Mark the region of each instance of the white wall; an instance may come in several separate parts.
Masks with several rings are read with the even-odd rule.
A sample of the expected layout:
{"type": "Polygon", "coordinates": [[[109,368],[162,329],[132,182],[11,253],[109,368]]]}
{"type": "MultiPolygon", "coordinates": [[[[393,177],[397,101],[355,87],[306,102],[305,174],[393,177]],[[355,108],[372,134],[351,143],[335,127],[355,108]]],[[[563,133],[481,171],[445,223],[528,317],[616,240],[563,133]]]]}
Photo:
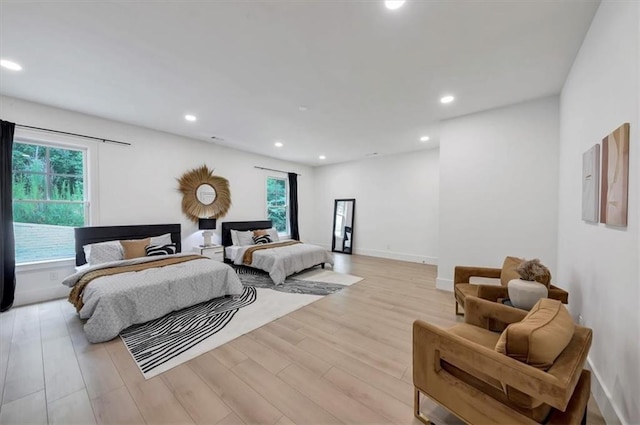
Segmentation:
{"type": "Polygon", "coordinates": [[[315,168],[315,222],[312,242],[331,248],[334,199],[343,198],[356,198],[353,243],[354,253],[437,265],[438,251],[438,149],[425,150],[315,168]]]}
{"type": "Polygon", "coordinates": [[[567,79],[561,95],[561,124],[558,251],[558,278],[567,283],[570,296],[570,309],[575,317],[582,316],[584,324],[594,330],[594,338],[589,360],[596,377],[593,393],[607,421],[640,424],[640,323],[639,226],[638,189],[640,158],[639,130],[640,120],[640,2],[602,2],[567,79]],[[627,228],[616,228],[581,222],[581,180],[582,154],[624,122],[631,122],[630,159],[629,212],[627,228]]]}
{"type": "MultiPolygon", "coordinates": [[[[559,119],[558,97],[550,97],[446,121],[442,125],[440,145],[440,204],[439,263],[437,285],[439,289],[452,290],[453,271],[456,265],[471,265],[491,267],[500,267],[506,255],[539,259],[551,269],[552,274],[556,273],[557,215],[557,195],[559,119]]],[[[562,281],[555,280],[561,286],[565,286],[562,281]]]]}
{"type": "MultiPolygon", "coordinates": [[[[195,224],[187,220],[181,211],[181,196],[177,190],[177,178],[190,169],[205,164],[230,181],[233,207],[222,221],[265,219],[265,172],[254,168],[255,165],[300,173],[298,180],[299,200],[299,218],[301,238],[309,237],[314,223],[314,170],[310,167],[222,147],[204,142],[16,99],[0,96],[0,114],[3,120],[23,124],[130,142],[132,146],[126,147],[96,142],[98,153],[98,178],[96,195],[91,201],[98,204],[97,218],[92,225],[105,225],[182,223],[183,251],[189,250],[203,239],[195,224]]],[[[36,301],[44,297],[64,296],[65,288],[56,280],[49,280],[51,269],[43,271],[21,271],[17,275],[16,305],[36,301]]],[[[60,278],[74,269],[70,263],[58,269],[60,278]]],[[[219,225],[215,235],[220,233],[219,225]]]]}

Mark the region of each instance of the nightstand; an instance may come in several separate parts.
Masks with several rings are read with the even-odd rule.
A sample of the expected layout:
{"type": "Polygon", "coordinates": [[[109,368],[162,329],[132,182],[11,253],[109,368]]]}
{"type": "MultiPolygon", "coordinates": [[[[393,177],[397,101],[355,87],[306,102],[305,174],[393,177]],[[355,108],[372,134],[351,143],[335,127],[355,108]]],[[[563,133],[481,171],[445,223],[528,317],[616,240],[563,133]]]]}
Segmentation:
{"type": "Polygon", "coordinates": [[[223,255],[224,247],[220,245],[215,245],[211,246],[205,247],[200,246],[194,247],[192,251],[199,253],[199,254],[210,258],[214,260],[222,262],[223,260],[223,255]]]}

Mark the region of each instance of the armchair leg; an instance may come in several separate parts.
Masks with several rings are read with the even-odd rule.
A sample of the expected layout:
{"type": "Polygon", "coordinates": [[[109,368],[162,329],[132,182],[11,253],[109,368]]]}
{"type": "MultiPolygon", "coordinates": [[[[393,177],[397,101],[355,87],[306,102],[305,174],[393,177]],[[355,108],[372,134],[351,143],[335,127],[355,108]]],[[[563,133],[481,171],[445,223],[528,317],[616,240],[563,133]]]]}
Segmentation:
{"type": "Polygon", "coordinates": [[[459,312],[459,305],[456,299],[455,306],[455,314],[460,316],[464,316],[464,313],[459,312]]]}
{"type": "Polygon", "coordinates": [[[582,418],[581,421],[581,425],[587,425],[587,407],[585,407],[584,413],[582,418]]]}
{"type": "Polygon", "coordinates": [[[429,419],[429,418],[424,415],[420,410],[420,391],[416,388],[414,386],[414,416],[419,420],[426,425],[435,425],[429,419]]]}

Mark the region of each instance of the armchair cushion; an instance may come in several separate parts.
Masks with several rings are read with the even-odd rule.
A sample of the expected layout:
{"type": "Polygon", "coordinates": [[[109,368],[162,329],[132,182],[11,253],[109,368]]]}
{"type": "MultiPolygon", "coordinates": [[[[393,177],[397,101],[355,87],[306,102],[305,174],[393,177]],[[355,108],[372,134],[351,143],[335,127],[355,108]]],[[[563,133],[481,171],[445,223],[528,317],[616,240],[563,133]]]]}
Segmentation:
{"type": "Polygon", "coordinates": [[[523,260],[519,258],[515,257],[507,256],[504,261],[501,271],[500,277],[502,286],[507,286],[509,281],[516,279],[520,279],[520,276],[516,269],[520,264],[523,260]]]}
{"type": "MultiPolygon", "coordinates": [[[[506,287],[511,280],[521,278],[520,274],[516,270],[518,267],[524,260],[516,257],[507,256],[504,261],[500,276],[501,284],[506,287]]],[[[547,273],[544,277],[538,279],[538,282],[544,284],[548,289],[551,281],[551,274],[547,273]]]]}
{"type": "Polygon", "coordinates": [[[479,285],[464,283],[456,284],[454,288],[456,298],[463,301],[466,297],[473,296],[478,297],[478,289],[479,285]]]}
{"type": "Polygon", "coordinates": [[[541,298],[522,321],[509,325],[501,335],[495,348],[498,352],[535,367],[544,370],[549,369],[560,354],[567,346],[573,337],[575,325],[569,313],[560,301],[547,298],[541,298]]]}

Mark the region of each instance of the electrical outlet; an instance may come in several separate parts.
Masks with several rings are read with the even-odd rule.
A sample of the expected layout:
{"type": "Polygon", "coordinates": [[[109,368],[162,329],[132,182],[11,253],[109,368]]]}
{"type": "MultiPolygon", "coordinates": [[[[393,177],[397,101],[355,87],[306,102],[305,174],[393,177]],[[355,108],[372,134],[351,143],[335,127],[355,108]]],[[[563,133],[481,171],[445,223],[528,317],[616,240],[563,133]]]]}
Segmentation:
{"type": "Polygon", "coordinates": [[[584,319],[581,313],[580,315],[579,313],[578,318],[578,324],[580,325],[584,325],[584,319]]]}
{"type": "Polygon", "coordinates": [[[50,272],[50,280],[53,281],[57,281],[59,278],[58,272],[50,272]]]}

